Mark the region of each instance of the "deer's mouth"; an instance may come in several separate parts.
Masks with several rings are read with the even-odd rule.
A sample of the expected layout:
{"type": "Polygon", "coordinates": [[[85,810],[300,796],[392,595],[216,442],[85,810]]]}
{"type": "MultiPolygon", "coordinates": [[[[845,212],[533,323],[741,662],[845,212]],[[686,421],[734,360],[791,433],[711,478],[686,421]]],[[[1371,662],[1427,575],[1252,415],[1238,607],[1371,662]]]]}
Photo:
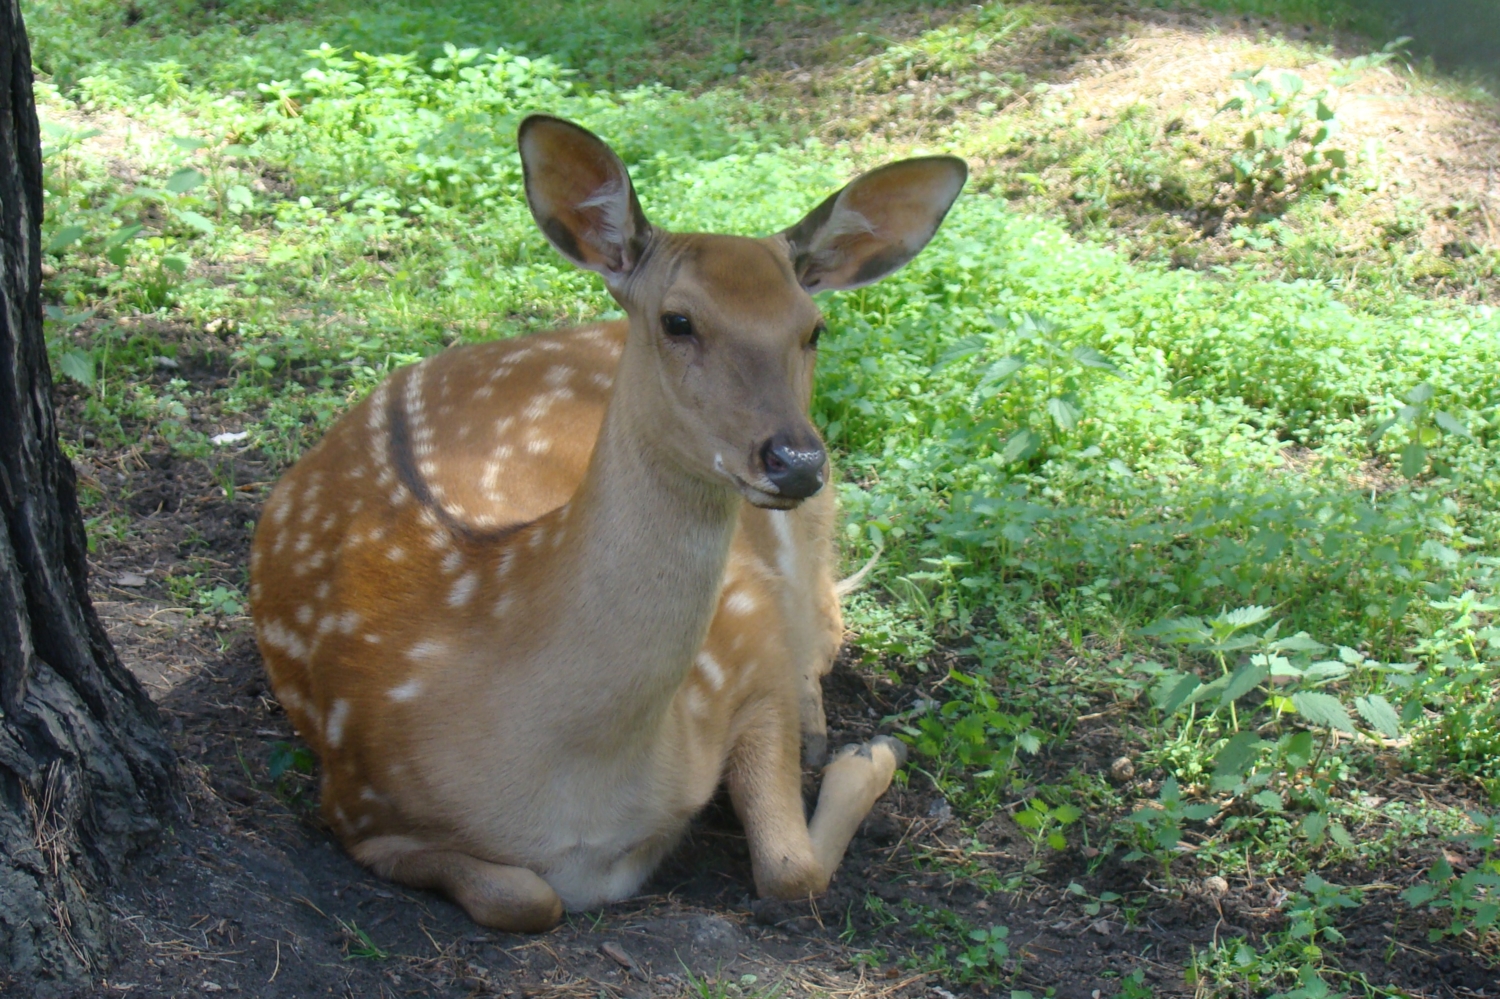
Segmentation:
{"type": "Polygon", "coordinates": [[[721,456],[716,456],[714,465],[717,472],[731,483],[738,492],[751,504],[761,509],[784,510],[794,509],[802,503],[804,499],[783,495],[776,491],[769,481],[762,485],[755,484],[726,467],[721,456]]]}
{"type": "Polygon", "coordinates": [[[762,509],[785,510],[794,509],[804,501],[802,498],[793,498],[763,489],[746,482],[738,476],[734,476],[736,486],[740,493],[753,505],[762,509]]]}

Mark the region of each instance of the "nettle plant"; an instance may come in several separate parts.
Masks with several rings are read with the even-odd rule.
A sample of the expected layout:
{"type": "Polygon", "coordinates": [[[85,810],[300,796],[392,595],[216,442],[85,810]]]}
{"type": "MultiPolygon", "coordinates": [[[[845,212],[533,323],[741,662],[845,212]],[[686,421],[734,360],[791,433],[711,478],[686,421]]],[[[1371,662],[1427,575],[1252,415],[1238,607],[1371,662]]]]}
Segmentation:
{"type": "MultiPolygon", "coordinates": [[[[1354,735],[1356,729],[1346,702],[1329,688],[1359,670],[1385,678],[1405,678],[1395,685],[1407,687],[1414,665],[1375,663],[1356,650],[1340,646],[1337,659],[1312,659],[1329,649],[1303,632],[1281,638],[1279,620],[1258,634],[1251,629],[1271,618],[1272,609],[1256,605],[1223,612],[1211,619],[1188,617],[1166,619],[1141,630],[1141,634],[1214,656],[1221,675],[1205,684],[1196,674],[1167,669],[1153,663],[1141,663],[1136,670],[1158,677],[1151,694],[1153,704],[1167,716],[1188,711],[1187,729],[1193,725],[1201,706],[1205,719],[1226,711],[1235,734],[1243,730],[1238,706],[1256,691],[1264,695],[1252,711],[1278,729],[1287,717],[1298,717],[1304,724],[1354,735]],[[1231,668],[1231,655],[1250,654],[1231,668]]],[[[1382,693],[1371,692],[1352,699],[1352,705],[1368,726],[1387,739],[1399,737],[1403,719],[1382,693]]]]}
{"type": "Polygon", "coordinates": [[[1328,144],[1339,131],[1335,113],[1329,105],[1330,93],[1326,88],[1308,94],[1306,82],[1295,73],[1284,71],[1273,76],[1264,74],[1264,67],[1233,73],[1230,78],[1241,82],[1247,95],[1232,98],[1218,110],[1239,112],[1249,125],[1242,137],[1242,147],[1229,158],[1234,183],[1251,203],[1293,189],[1343,193],[1338,184],[1349,164],[1347,152],[1328,144]]]}
{"type": "Polygon", "coordinates": [[[1369,438],[1372,448],[1377,446],[1387,432],[1399,425],[1406,428],[1408,441],[1400,450],[1400,465],[1403,475],[1409,479],[1417,478],[1427,469],[1431,449],[1441,442],[1445,434],[1459,437],[1473,442],[1475,438],[1465,423],[1450,413],[1432,406],[1436,391],[1430,382],[1422,381],[1403,396],[1405,404],[1398,409],[1395,414],[1376,425],[1369,438]]]}
{"type": "MultiPolygon", "coordinates": [[[[960,361],[973,359],[979,376],[969,401],[975,412],[1004,391],[1012,396],[1010,408],[1022,410],[1016,425],[996,449],[995,462],[1005,467],[1030,458],[1046,446],[1059,444],[1076,431],[1085,414],[1082,398],[1094,377],[1122,377],[1118,366],[1097,349],[1084,345],[1069,348],[1063,341],[1064,328],[1053,320],[1029,312],[1014,316],[991,315],[992,333],[970,335],[957,340],[938,358],[933,374],[960,361]],[[1023,372],[1033,376],[1023,381],[1023,372]]],[[[983,422],[975,430],[988,437],[992,429],[983,422]]]]}
{"type": "Polygon", "coordinates": [[[1480,861],[1462,873],[1456,872],[1447,857],[1441,855],[1426,875],[1426,881],[1402,892],[1402,898],[1414,907],[1448,912],[1447,926],[1429,929],[1429,939],[1435,942],[1446,936],[1460,936],[1468,933],[1480,938],[1500,926],[1500,814],[1488,815],[1478,810],[1467,813],[1474,826],[1473,832],[1455,837],[1456,841],[1480,854],[1480,861]]]}

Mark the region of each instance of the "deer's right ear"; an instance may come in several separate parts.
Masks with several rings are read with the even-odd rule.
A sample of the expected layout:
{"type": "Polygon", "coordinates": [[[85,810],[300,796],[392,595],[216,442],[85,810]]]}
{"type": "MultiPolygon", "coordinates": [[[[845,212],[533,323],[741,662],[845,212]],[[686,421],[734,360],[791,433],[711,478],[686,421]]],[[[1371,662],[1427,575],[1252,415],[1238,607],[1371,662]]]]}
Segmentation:
{"type": "Polygon", "coordinates": [[[545,115],[530,115],[521,123],[518,138],[528,203],[538,225],[555,248],[578,266],[602,273],[610,284],[628,276],[643,254],[651,232],[627,172],[619,157],[598,137],[571,122],[545,115]]]}

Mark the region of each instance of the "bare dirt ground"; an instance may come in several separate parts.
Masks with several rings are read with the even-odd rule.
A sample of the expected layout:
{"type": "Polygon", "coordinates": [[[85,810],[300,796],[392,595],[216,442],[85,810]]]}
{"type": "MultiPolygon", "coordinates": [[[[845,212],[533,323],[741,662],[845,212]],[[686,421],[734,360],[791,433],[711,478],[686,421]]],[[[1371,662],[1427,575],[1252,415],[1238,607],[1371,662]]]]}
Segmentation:
{"type": "Polygon", "coordinates": [[[1291,270],[1291,276],[1342,277],[1351,291],[1364,276],[1393,270],[1426,294],[1496,301],[1500,285],[1500,102],[1456,81],[1410,74],[1399,57],[1342,82],[1337,75],[1372,48],[1369,41],[1258,19],[1105,2],[1050,6],[980,53],[914,52],[904,65],[878,54],[842,63],[832,42],[803,54],[815,64],[765,74],[756,81],[766,94],[817,110],[818,133],[851,149],[957,149],[971,161],[976,189],[998,188],[1022,210],[1060,214],[1074,230],[1145,255],[1164,251],[1176,265],[1205,269],[1249,258],[1285,272],[1285,262],[1255,257],[1236,226],[1276,220],[1314,241],[1316,261],[1291,270]],[[1322,202],[1316,215],[1288,212],[1292,198],[1248,204],[1229,175],[1229,159],[1250,123],[1221,109],[1244,90],[1231,74],[1258,68],[1275,81],[1284,69],[1301,76],[1307,95],[1327,90],[1338,128],[1327,146],[1347,153],[1346,196],[1322,202]],[[1108,137],[1146,108],[1130,143],[1108,137]],[[1015,85],[975,84],[977,73],[1015,85]]]}
{"type": "MultiPolygon", "coordinates": [[[[1125,863],[1079,844],[1027,869],[1036,854],[1022,832],[1003,816],[968,830],[916,769],[881,801],[856,838],[828,896],[800,905],[756,903],[744,839],[732,812],[721,800],[707,810],[641,897],[594,912],[572,914],[554,931],[531,938],[487,931],[440,898],[378,881],[344,855],[315,814],[315,775],[294,770],[274,780],[268,767],[275,744],[296,742],[286,718],[267,690],[246,618],[212,614],[181,602],[187,577],[199,592],[218,581],[243,586],[248,546],[260,499],[279,471],[253,450],[213,461],[176,459],[159,443],[120,451],[95,450],[78,466],[84,485],[100,495],[90,514],[129,524],[93,555],[94,598],[116,645],[161,708],[180,756],[185,803],[164,844],[111,897],[117,953],[91,987],[73,991],[42,983],[16,994],[55,997],[313,996],[479,996],[638,999],[647,996],[823,995],[867,999],[1007,994],[1011,987],[1071,999],[1117,995],[1120,976],[1141,968],[1157,996],[1192,996],[1182,969],[1215,941],[1242,938],[1253,944],[1284,925],[1279,903],[1297,883],[1235,877],[1167,891],[1154,867],[1125,863]],[[955,982],[954,938],[944,939],[941,910],[976,926],[1009,926],[1012,958],[1003,984],[955,982]],[[1076,881],[1092,896],[1113,890],[1131,901],[1089,912],[1067,886],[1076,881]],[[980,885],[1013,878],[1011,892],[989,893],[980,885]]],[[[1496,972],[1481,959],[1427,940],[1427,925],[1394,896],[1419,873],[1426,856],[1414,851],[1381,871],[1342,871],[1342,882],[1370,888],[1340,956],[1344,967],[1419,997],[1496,996],[1496,972]]],[[[894,684],[844,660],[825,682],[833,744],[866,739],[946,673],[946,662],[894,684]]],[[[1035,779],[1058,779],[1071,767],[1104,771],[1120,753],[1118,704],[1088,714],[1061,754],[1030,763],[1035,779]]],[[[158,373],[210,386],[227,376],[225,354],[205,350],[202,335],[182,331],[178,369],[158,373]]],[[[66,436],[92,438],[77,392],[65,385],[57,398],[66,436]]],[[[1450,799],[1454,790],[1391,775],[1402,796],[1450,799]]],[[[199,413],[203,430],[236,429],[212,413],[199,413]]]]}

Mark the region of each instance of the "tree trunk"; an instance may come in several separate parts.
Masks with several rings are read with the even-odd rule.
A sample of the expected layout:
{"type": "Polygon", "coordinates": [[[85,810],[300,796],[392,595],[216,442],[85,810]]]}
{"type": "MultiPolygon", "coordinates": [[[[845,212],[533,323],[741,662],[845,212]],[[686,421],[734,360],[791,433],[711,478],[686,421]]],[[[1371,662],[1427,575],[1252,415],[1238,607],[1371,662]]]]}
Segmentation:
{"type": "Polygon", "coordinates": [[[156,708],[114,653],[86,593],[86,542],[72,467],[58,446],[42,325],[41,266],[42,168],[29,48],[17,0],[0,0],[0,245],[0,591],[0,986],[7,972],[76,978],[91,972],[107,954],[107,920],[100,890],[131,855],[153,841],[173,800],[173,757],[161,733],[156,708]]]}

